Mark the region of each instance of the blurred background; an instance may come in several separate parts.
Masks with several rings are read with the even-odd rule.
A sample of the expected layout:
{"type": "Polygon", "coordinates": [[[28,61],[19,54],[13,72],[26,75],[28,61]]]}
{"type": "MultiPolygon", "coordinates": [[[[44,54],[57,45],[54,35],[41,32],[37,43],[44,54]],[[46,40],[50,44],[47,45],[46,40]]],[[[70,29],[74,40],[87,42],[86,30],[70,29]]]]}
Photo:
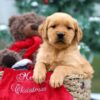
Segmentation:
{"type": "Polygon", "coordinates": [[[79,24],[81,27],[83,31],[84,35],[82,42],[80,44],[80,48],[81,52],[88,60],[93,66],[95,72],[92,84],[92,92],[99,93],[100,93],[100,0],[63,0],[0,0],[0,49],[4,49],[9,44],[13,42],[13,40],[8,27],[8,20],[12,15],[16,15],[21,14],[28,12],[35,12],[40,15],[44,15],[47,16],[55,12],[66,12],[70,14],[75,18],[78,20],[79,24]]]}

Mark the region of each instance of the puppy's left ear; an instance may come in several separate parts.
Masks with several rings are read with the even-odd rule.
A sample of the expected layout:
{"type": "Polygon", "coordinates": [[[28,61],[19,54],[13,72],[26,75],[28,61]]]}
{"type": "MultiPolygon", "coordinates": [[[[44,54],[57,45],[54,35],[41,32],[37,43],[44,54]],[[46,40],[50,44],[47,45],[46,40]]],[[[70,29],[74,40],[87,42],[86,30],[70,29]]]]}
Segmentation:
{"type": "Polygon", "coordinates": [[[77,21],[75,19],[75,38],[78,43],[82,40],[83,34],[83,33],[80,27],[79,26],[77,21]]]}
{"type": "Polygon", "coordinates": [[[46,40],[48,38],[47,35],[48,27],[49,19],[48,18],[39,26],[38,31],[41,37],[46,40]]]}

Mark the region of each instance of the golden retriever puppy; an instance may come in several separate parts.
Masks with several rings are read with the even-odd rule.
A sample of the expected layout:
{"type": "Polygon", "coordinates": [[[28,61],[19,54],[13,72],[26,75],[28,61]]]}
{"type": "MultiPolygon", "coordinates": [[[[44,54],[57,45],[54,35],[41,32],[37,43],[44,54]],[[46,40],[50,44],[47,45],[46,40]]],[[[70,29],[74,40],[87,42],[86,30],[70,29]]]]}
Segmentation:
{"type": "Polygon", "coordinates": [[[64,78],[65,76],[73,74],[79,74],[84,75],[84,78],[91,78],[93,73],[93,70],[91,66],[81,55],[78,48],[78,44],[82,38],[82,32],[78,25],[77,21],[72,17],[69,15],[65,13],[54,13],[54,14],[48,17],[47,18],[45,22],[41,25],[40,25],[39,29],[39,33],[40,33],[43,39],[43,43],[40,48],[37,55],[36,62],[34,70],[33,78],[36,83],[40,83],[44,81],[46,77],[46,72],[49,71],[53,71],[53,72],[50,78],[50,85],[55,88],[60,86],[63,84],[64,78]]]}

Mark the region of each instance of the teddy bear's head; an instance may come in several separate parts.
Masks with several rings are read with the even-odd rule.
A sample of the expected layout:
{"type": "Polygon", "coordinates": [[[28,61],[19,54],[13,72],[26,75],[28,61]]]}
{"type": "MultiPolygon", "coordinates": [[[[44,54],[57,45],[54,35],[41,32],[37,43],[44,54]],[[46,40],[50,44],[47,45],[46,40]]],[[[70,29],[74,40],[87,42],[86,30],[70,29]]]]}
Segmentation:
{"type": "Polygon", "coordinates": [[[11,33],[15,40],[16,41],[22,40],[28,38],[26,37],[30,37],[34,35],[38,35],[38,27],[45,19],[45,17],[36,15],[35,13],[29,13],[25,14],[16,16],[12,16],[9,20],[9,26],[11,33]]]}

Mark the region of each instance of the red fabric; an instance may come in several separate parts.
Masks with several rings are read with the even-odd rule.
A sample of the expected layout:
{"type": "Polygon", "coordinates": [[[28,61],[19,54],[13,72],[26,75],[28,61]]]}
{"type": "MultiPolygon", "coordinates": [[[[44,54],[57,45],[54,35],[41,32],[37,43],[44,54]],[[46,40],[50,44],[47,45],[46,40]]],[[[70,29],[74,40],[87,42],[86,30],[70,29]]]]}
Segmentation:
{"type": "Polygon", "coordinates": [[[42,42],[43,41],[39,38],[41,37],[34,37],[34,44],[26,50],[26,51],[23,56],[23,58],[27,58],[32,59],[32,55],[35,51],[36,53],[36,51],[39,47],[42,42]]]}
{"type": "Polygon", "coordinates": [[[36,53],[36,51],[39,47],[42,42],[41,38],[38,36],[34,36],[25,40],[19,41],[18,41],[13,44],[9,47],[9,49],[19,53],[22,49],[27,49],[24,54],[23,57],[23,58],[27,58],[32,60],[32,55],[35,51],[36,53]]]}
{"type": "Polygon", "coordinates": [[[49,72],[47,73],[47,77],[45,82],[39,85],[40,84],[37,84],[33,81],[31,75],[32,77],[32,70],[17,70],[9,69],[5,69],[4,74],[2,80],[2,82],[0,84],[0,100],[73,100],[73,98],[69,93],[63,86],[59,88],[53,89],[55,88],[51,88],[49,84],[49,80],[51,73],[49,72]]]}
{"type": "Polygon", "coordinates": [[[4,70],[3,69],[0,65],[0,71],[4,70]]]}
{"type": "MultiPolygon", "coordinates": [[[[3,69],[0,65],[0,71],[3,71],[3,69]]],[[[0,85],[1,83],[1,76],[0,78],[0,85]]]]}

